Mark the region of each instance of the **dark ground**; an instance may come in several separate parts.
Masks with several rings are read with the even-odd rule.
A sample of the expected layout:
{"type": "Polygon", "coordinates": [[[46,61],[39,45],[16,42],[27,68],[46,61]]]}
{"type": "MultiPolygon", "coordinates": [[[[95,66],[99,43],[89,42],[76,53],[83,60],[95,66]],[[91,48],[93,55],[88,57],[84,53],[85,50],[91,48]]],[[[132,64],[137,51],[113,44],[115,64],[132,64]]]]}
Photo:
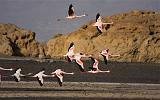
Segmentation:
{"type": "MultiPolygon", "coordinates": [[[[32,73],[36,73],[44,67],[46,71],[45,74],[49,74],[58,68],[60,68],[67,72],[74,72],[74,75],[64,75],[64,85],[61,87],[58,86],[56,78],[44,78],[45,82],[43,87],[40,87],[36,81],[36,79],[27,77],[22,78],[22,82],[16,83],[11,75],[15,72],[14,71],[10,72],[11,71],[1,71],[2,77],[2,82],[0,85],[0,100],[57,100],[76,100],[74,99],[81,100],[108,100],[160,100],[160,64],[148,63],[137,63],[115,62],[109,62],[108,66],[105,65],[104,62],[100,62],[99,69],[104,70],[109,70],[112,72],[108,73],[89,74],[80,72],[78,66],[74,63],[69,63],[65,61],[61,60],[55,60],[52,62],[43,62],[43,63],[31,60],[12,60],[0,59],[0,66],[6,68],[13,68],[15,69],[19,67],[22,68],[22,74],[32,73]]],[[[86,70],[92,65],[90,60],[84,62],[86,70]]]]}
{"type": "MultiPolygon", "coordinates": [[[[109,62],[109,64],[107,66],[103,63],[105,62],[100,62],[99,67],[99,69],[104,70],[108,70],[108,69],[112,72],[108,73],[88,74],[87,73],[85,74],[80,72],[78,66],[74,63],[70,63],[63,61],[44,62],[42,63],[36,61],[30,60],[0,60],[0,66],[2,67],[9,68],[13,68],[15,69],[19,67],[22,68],[22,72],[23,74],[30,73],[36,73],[43,68],[45,68],[46,72],[44,73],[49,74],[53,71],[59,68],[67,72],[73,72],[76,74],[74,75],[65,75],[64,80],[64,81],[69,82],[107,82],[126,83],[150,83],[159,84],[160,82],[160,64],[146,63],[128,63],[122,62],[124,63],[116,62],[109,62]]],[[[13,77],[5,77],[11,75],[15,72],[14,71],[10,72],[11,71],[1,71],[2,77],[2,81],[12,81],[14,80],[13,77]]],[[[85,69],[88,70],[88,67],[92,65],[90,64],[93,63],[89,60],[90,61],[85,61],[84,66],[85,64],[85,69]]],[[[34,80],[33,78],[22,78],[22,81],[29,81],[34,80]]],[[[54,79],[46,78],[45,77],[45,81],[54,81],[54,79]]]]}

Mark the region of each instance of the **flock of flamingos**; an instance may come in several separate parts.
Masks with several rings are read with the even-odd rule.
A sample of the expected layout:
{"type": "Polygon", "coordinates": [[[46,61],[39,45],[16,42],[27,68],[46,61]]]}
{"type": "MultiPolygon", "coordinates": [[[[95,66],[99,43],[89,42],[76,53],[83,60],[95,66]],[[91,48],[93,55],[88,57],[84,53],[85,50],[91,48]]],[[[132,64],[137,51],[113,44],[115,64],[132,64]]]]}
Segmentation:
{"type": "MultiPolygon", "coordinates": [[[[74,53],[75,46],[73,42],[69,45],[68,51],[64,57],[66,57],[69,63],[70,62],[75,62],[78,66],[81,72],[84,73],[94,73],[92,74],[101,73],[108,73],[111,71],[109,70],[103,71],[98,68],[99,61],[91,55],[88,55],[80,53],[74,53]],[[84,69],[84,65],[82,61],[81,60],[82,57],[87,57],[91,59],[93,63],[92,65],[93,66],[88,69],[91,69],[87,71],[84,69]]],[[[21,68],[13,69],[12,68],[8,69],[1,67],[0,66],[0,70],[2,70],[15,71],[15,72],[12,76],[14,77],[16,82],[20,82],[21,78],[22,77],[26,76],[29,77],[33,77],[37,78],[38,83],[39,81],[40,86],[44,86],[43,85],[44,82],[43,77],[56,77],[60,86],[62,86],[64,74],[68,74],[72,75],[74,74],[73,72],[69,73],[64,71],[60,69],[58,69],[54,71],[49,75],[44,74],[45,72],[45,70],[44,69],[40,70],[37,74],[29,73],[25,75],[23,74],[21,74],[21,68]]],[[[103,25],[109,24],[113,24],[113,22],[109,23],[103,23],[100,15],[99,12],[96,16],[96,22],[92,25],[97,27],[98,32],[102,33],[103,27],[103,25]]],[[[72,4],[70,4],[68,12],[68,16],[64,19],[73,19],[82,17],[87,16],[87,14],[79,15],[81,16],[75,15],[75,13],[74,8],[72,4]]],[[[101,51],[99,56],[103,56],[105,64],[107,65],[107,62],[109,58],[109,56],[120,56],[119,54],[117,55],[113,55],[109,53],[109,49],[106,49],[101,51]]],[[[58,21],[62,20],[63,19],[58,19],[58,21]]],[[[1,75],[0,78],[1,80],[1,75]]]]}

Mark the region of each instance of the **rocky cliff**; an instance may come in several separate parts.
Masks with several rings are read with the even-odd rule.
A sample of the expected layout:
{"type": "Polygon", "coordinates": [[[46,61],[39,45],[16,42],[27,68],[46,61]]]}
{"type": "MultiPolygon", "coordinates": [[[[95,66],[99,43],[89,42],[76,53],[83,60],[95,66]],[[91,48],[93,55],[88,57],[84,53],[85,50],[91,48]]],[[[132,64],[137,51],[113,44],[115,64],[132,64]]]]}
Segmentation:
{"type": "MultiPolygon", "coordinates": [[[[48,48],[47,54],[51,56],[52,57],[57,56],[61,56],[67,52],[68,47],[71,42],[75,42],[75,48],[76,48],[75,52],[80,52],[89,54],[93,54],[94,56],[99,58],[98,56],[100,51],[104,49],[109,48],[110,49],[110,53],[116,54],[120,54],[122,56],[118,57],[113,57],[109,60],[123,61],[134,62],[160,62],[160,15],[158,12],[150,11],[139,11],[135,10],[127,13],[119,14],[114,15],[105,17],[103,21],[106,22],[110,22],[111,20],[115,23],[112,25],[108,25],[104,27],[104,31],[102,34],[98,33],[98,32],[95,27],[91,25],[96,21],[91,21],[88,23],[84,25],[78,30],[74,32],[70,33],[66,35],[58,35],[53,38],[49,40],[47,44],[48,48]]],[[[6,47],[9,51],[10,51],[10,47],[6,47]]]]}
{"type": "Polygon", "coordinates": [[[23,29],[16,26],[17,25],[9,24],[2,24],[1,22],[0,27],[0,54],[2,54],[12,56],[23,56],[38,57],[41,53],[41,55],[45,55],[45,53],[43,51],[43,46],[40,45],[35,39],[35,33],[28,30],[23,29]]]}

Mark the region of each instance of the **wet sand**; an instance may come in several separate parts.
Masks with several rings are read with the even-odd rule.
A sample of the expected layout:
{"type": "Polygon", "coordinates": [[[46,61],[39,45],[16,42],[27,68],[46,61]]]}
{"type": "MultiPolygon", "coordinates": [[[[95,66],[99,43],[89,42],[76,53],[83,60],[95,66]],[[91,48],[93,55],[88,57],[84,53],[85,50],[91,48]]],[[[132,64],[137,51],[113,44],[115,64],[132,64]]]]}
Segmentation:
{"type": "MultiPolygon", "coordinates": [[[[45,68],[47,75],[53,71],[58,68],[60,68],[68,72],[75,72],[75,75],[64,75],[64,82],[62,88],[58,85],[55,78],[44,78],[45,82],[43,87],[40,87],[35,78],[22,78],[22,81],[18,83],[14,82],[14,78],[8,75],[13,75],[13,72],[1,71],[2,77],[2,81],[0,85],[0,100],[40,100],[44,99],[46,100],[57,99],[55,100],[69,99],[74,100],[72,99],[97,100],[95,99],[101,100],[103,99],[112,100],[160,100],[160,64],[146,63],[131,63],[109,62],[108,66],[105,65],[104,62],[100,62],[100,69],[105,70],[111,70],[111,73],[88,74],[80,73],[78,67],[75,63],[69,63],[62,60],[54,60],[51,62],[48,61],[43,63],[32,60],[27,59],[23,60],[19,59],[5,60],[7,59],[0,59],[0,66],[7,68],[11,67],[16,68],[21,67],[24,74],[30,72],[35,73],[39,71],[40,69],[45,68]]],[[[85,61],[86,70],[91,65],[91,61],[85,61]]]]}
{"type": "MultiPolygon", "coordinates": [[[[36,61],[30,60],[4,60],[6,59],[2,60],[1,58],[0,62],[0,66],[7,68],[11,68],[11,67],[15,69],[19,67],[22,68],[22,72],[23,74],[30,73],[36,73],[43,68],[45,68],[46,72],[44,73],[49,74],[56,69],[60,68],[67,72],[73,72],[76,74],[74,75],[65,75],[64,81],[67,82],[102,82],[129,83],[149,83],[160,84],[160,64],[144,63],[128,63],[122,62],[124,63],[116,62],[109,62],[107,66],[103,63],[105,62],[100,62],[99,69],[104,70],[108,70],[108,69],[112,72],[108,73],[88,74],[82,74],[79,69],[77,65],[74,63],[69,63],[65,61],[61,60],[62,61],[56,60],[55,60],[52,62],[45,62],[41,63],[36,61]]],[[[15,72],[4,71],[1,71],[2,77],[2,81],[14,81],[13,77],[5,77],[11,75],[15,72]]],[[[86,70],[91,66],[92,62],[89,60],[90,61],[85,61],[84,65],[86,70]]],[[[32,78],[22,78],[22,81],[36,81],[32,78]]],[[[45,81],[56,81],[55,79],[51,78],[45,78],[45,81]]]]}
{"type": "Polygon", "coordinates": [[[13,100],[22,99],[34,99],[38,100],[47,99],[45,100],[58,99],[60,100],[65,99],[83,99],[88,100],[92,99],[96,99],[121,100],[148,100],[146,99],[151,100],[149,99],[155,100],[159,100],[160,98],[160,84],[152,84],[132,83],[112,83],[86,82],[65,82],[63,85],[63,87],[59,87],[57,83],[53,82],[46,82],[44,86],[42,87],[36,82],[22,82],[18,83],[5,81],[6,82],[2,82],[0,86],[0,100],[3,99],[9,99],[13,100]]]}

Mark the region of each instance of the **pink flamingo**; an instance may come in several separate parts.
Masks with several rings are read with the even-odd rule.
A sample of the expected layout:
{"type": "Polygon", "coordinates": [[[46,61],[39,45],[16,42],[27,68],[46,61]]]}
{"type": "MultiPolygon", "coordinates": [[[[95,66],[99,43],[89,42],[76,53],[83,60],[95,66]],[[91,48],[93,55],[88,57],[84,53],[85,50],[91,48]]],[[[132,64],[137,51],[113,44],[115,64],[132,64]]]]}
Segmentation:
{"type": "MultiPolygon", "coordinates": [[[[68,13],[68,17],[67,15],[66,19],[71,19],[80,18],[88,15],[84,13],[83,15],[76,15],[75,12],[74,7],[71,3],[69,6],[68,13]]],[[[61,19],[58,19],[58,21],[61,21],[61,19]]]]}
{"type": "Polygon", "coordinates": [[[68,62],[71,62],[74,58],[74,53],[75,55],[74,51],[75,47],[73,42],[71,43],[70,44],[70,45],[68,49],[68,51],[66,55],[63,55],[67,57],[68,62]]]}
{"type": "Polygon", "coordinates": [[[98,60],[92,57],[88,57],[91,58],[92,62],[93,62],[92,67],[90,71],[86,71],[89,73],[109,73],[110,71],[109,70],[105,71],[102,71],[98,68],[99,62],[98,60]]]}
{"type": "Polygon", "coordinates": [[[68,74],[73,75],[75,73],[71,72],[73,73],[68,73],[61,70],[62,69],[59,69],[55,70],[55,71],[51,73],[54,78],[55,76],[58,80],[59,85],[62,86],[64,74],[68,74]]]}
{"type": "MultiPolygon", "coordinates": [[[[21,74],[21,70],[22,72],[21,68],[18,68],[14,71],[16,72],[12,75],[17,83],[18,82],[19,82],[21,78],[19,77],[23,76],[21,77],[26,76],[26,75],[21,74]]],[[[28,73],[28,75],[29,75],[29,74],[28,73]]]]}
{"type": "MultiPolygon", "coordinates": [[[[21,74],[22,69],[21,71],[21,68],[19,68],[15,69],[15,72],[13,75],[10,76],[13,76],[16,82],[18,82],[22,79],[19,77],[23,76],[22,77],[30,75],[32,73],[25,74],[27,75],[21,74]]],[[[5,69],[7,68],[0,67],[0,70],[4,70],[13,71],[14,69],[10,68],[11,69],[5,69]]]]}
{"type": "Polygon", "coordinates": [[[103,56],[105,64],[107,65],[108,63],[109,56],[113,56],[111,57],[116,56],[120,56],[120,54],[118,54],[114,55],[109,53],[109,49],[104,49],[106,50],[103,50],[99,53],[103,56]]]}
{"type": "Polygon", "coordinates": [[[103,30],[103,25],[112,24],[113,24],[113,22],[109,23],[104,23],[103,24],[102,19],[99,13],[97,13],[96,18],[96,23],[93,24],[93,26],[96,26],[99,33],[104,33],[102,32],[103,30]]]}
{"type": "Polygon", "coordinates": [[[51,77],[48,75],[44,74],[45,70],[43,68],[42,70],[38,72],[38,73],[33,76],[30,77],[36,77],[38,82],[40,85],[40,86],[44,86],[43,85],[44,82],[43,77],[49,77],[47,76],[51,77]]]}
{"type": "Polygon", "coordinates": [[[74,55],[74,59],[75,59],[77,65],[78,65],[81,72],[84,72],[84,65],[82,61],[81,60],[82,57],[89,57],[91,55],[88,56],[84,54],[80,53],[78,53],[74,55]]]}

